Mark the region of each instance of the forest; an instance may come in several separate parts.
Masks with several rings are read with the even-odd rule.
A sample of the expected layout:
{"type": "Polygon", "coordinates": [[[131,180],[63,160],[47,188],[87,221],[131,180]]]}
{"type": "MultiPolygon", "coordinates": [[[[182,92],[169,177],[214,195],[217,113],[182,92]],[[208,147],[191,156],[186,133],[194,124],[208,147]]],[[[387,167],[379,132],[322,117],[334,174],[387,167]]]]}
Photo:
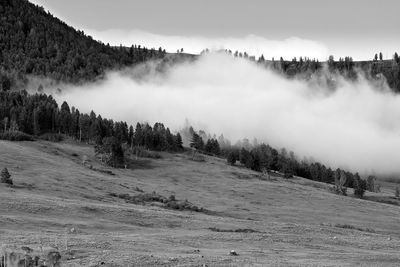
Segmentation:
{"type": "Polygon", "coordinates": [[[9,89],[16,84],[18,80],[22,80],[27,75],[32,75],[50,78],[56,81],[75,83],[86,81],[91,81],[104,75],[105,70],[116,69],[152,59],[161,58],[167,53],[161,48],[148,48],[133,44],[130,48],[122,47],[113,47],[95,40],[90,36],[85,35],[83,31],[76,30],[44,10],[42,7],[36,6],[26,0],[1,0],[0,5],[1,22],[0,27],[0,84],[3,89],[9,89]]]}

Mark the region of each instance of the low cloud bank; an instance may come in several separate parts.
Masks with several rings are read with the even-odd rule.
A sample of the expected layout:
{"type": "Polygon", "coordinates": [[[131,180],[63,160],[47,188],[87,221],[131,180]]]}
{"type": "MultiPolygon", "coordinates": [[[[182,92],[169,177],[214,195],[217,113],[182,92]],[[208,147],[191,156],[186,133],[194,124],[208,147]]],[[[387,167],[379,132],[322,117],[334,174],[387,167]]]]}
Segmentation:
{"type": "Polygon", "coordinates": [[[337,88],[333,91],[323,86],[299,80],[288,80],[251,62],[241,59],[235,59],[227,55],[209,54],[192,63],[182,63],[171,68],[161,75],[150,72],[137,80],[138,69],[142,72],[144,68],[136,68],[122,72],[109,73],[104,81],[77,87],[63,86],[63,93],[55,96],[60,103],[65,100],[72,105],[78,107],[81,112],[88,112],[92,110],[105,117],[126,121],[132,124],[138,122],[162,122],[174,130],[180,129],[187,118],[197,127],[218,135],[222,133],[234,142],[247,136],[250,140],[254,137],[275,147],[284,147],[295,152],[299,156],[310,156],[335,168],[340,167],[363,173],[375,172],[379,174],[399,173],[400,135],[400,96],[392,93],[387,89],[377,89],[365,80],[352,83],[337,77],[337,88]]]}
{"type": "Polygon", "coordinates": [[[277,61],[282,56],[285,60],[290,60],[295,57],[305,56],[306,55],[310,58],[315,58],[321,61],[326,60],[329,55],[328,49],[323,43],[311,40],[295,37],[279,40],[273,40],[263,37],[251,34],[240,38],[231,37],[219,38],[212,38],[200,36],[188,36],[166,35],[156,34],[138,30],[119,30],[117,29],[101,31],[89,29],[84,31],[95,39],[99,39],[106,43],[117,46],[121,44],[125,46],[129,46],[133,44],[140,44],[150,48],[153,47],[157,49],[161,47],[168,52],[175,52],[179,49],[183,48],[186,53],[198,54],[206,48],[213,50],[225,49],[229,49],[233,51],[246,52],[250,55],[259,57],[263,54],[266,59],[271,59],[273,56],[277,61]]]}

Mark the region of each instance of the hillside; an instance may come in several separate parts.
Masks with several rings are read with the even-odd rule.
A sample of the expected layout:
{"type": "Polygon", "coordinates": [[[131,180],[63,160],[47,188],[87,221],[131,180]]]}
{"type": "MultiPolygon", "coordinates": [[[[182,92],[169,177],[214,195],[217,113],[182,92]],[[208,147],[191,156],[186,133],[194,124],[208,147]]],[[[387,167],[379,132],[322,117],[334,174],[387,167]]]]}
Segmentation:
{"type": "MultiPolygon", "coordinates": [[[[163,59],[163,63],[174,63],[183,60],[193,60],[199,56],[182,53],[174,53],[168,54],[161,48],[147,48],[135,43],[130,47],[114,47],[95,40],[91,36],[87,36],[84,32],[71,27],[40,7],[33,4],[26,0],[5,0],[0,2],[0,89],[7,90],[11,88],[25,89],[28,75],[50,78],[57,82],[79,83],[87,81],[93,81],[103,77],[106,71],[130,66],[153,59],[163,59]]],[[[327,62],[331,71],[335,71],[350,79],[355,79],[358,69],[368,78],[374,80],[384,76],[390,87],[396,92],[400,92],[400,60],[381,60],[353,62],[350,56],[345,59],[337,59],[331,62],[327,62]]],[[[274,69],[288,77],[298,76],[306,79],[322,70],[324,63],[306,58],[292,59],[284,59],[274,61],[266,60],[261,56],[257,61],[268,67],[274,69]]],[[[247,58],[254,61],[256,57],[236,52],[233,55],[247,58]]]]}
{"type": "Polygon", "coordinates": [[[0,167],[8,167],[14,181],[14,188],[0,184],[0,235],[3,245],[28,246],[34,248],[41,246],[56,246],[62,251],[64,266],[99,266],[138,266],[160,265],[167,266],[237,265],[310,266],[314,265],[341,266],[397,266],[399,261],[400,235],[398,231],[400,211],[398,206],[384,204],[332,194],[325,189],[328,185],[299,178],[287,179],[276,177],[267,179],[260,174],[244,168],[228,166],[224,160],[209,157],[203,162],[192,161],[189,153],[176,154],[162,153],[162,159],[138,159],[131,169],[109,169],[101,165],[95,157],[93,147],[69,141],[53,143],[43,141],[29,142],[14,142],[0,141],[0,167]],[[153,192],[168,197],[174,194],[177,200],[186,200],[209,211],[206,212],[166,209],[159,202],[129,203],[113,194],[139,195],[153,192]],[[235,250],[240,256],[228,256],[230,250],[235,250]],[[82,165],[83,158],[91,165],[82,165]],[[112,170],[113,176],[103,170],[112,170]]]}
{"type": "Polygon", "coordinates": [[[29,74],[51,78],[57,81],[74,82],[91,81],[103,75],[106,70],[129,66],[149,59],[162,58],[166,53],[160,48],[150,49],[136,45],[128,49],[112,47],[95,40],[81,31],[74,29],[44,10],[44,8],[35,5],[26,0],[6,0],[0,2],[0,70],[4,77],[1,77],[3,90],[7,87],[4,83],[7,77],[11,82],[11,86],[15,86],[23,76],[29,74]]]}

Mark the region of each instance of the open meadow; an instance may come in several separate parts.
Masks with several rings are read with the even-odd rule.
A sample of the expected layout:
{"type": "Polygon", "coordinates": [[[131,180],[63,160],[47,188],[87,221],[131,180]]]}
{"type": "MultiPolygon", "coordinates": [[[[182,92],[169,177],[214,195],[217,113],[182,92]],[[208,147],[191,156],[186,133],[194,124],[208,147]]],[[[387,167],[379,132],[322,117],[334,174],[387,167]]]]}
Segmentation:
{"type": "MultiPolygon", "coordinates": [[[[314,266],[398,266],[400,259],[400,207],[396,206],[332,194],[327,189],[328,185],[300,178],[286,179],[279,177],[268,177],[244,168],[227,165],[225,160],[207,156],[204,161],[192,161],[190,153],[161,153],[161,159],[133,158],[128,169],[106,169],[95,157],[93,147],[72,142],[53,143],[44,141],[28,142],[14,142],[0,141],[0,167],[7,167],[14,181],[14,187],[0,185],[0,242],[9,247],[28,246],[32,248],[54,247],[61,251],[63,266],[205,266],[314,266]],[[199,210],[169,208],[161,201],[143,198],[144,195],[162,196],[169,200],[174,196],[177,202],[187,200],[199,210]],[[233,249],[239,256],[228,255],[233,249]]],[[[377,194],[368,192],[367,196],[377,194]]]]}

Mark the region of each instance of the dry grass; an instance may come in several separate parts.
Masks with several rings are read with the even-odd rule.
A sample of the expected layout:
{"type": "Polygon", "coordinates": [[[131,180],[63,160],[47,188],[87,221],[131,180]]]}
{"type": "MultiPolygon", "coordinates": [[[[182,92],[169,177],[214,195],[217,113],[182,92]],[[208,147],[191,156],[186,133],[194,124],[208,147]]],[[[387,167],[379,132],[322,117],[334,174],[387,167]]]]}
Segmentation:
{"type": "MultiPolygon", "coordinates": [[[[206,156],[204,162],[191,161],[191,155],[160,153],[162,159],[147,159],[146,167],[127,169],[113,169],[114,176],[87,168],[81,163],[84,156],[96,169],[107,169],[96,160],[93,147],[66,142],[52,143],[44,141],[14,143],[0,140],[0,167],[8,167],[17,188],[0,186],[0,240],[8,245],[53,246],[67,239],[68,251],[63,251],[64,266],[96,266],[103,262],[108,266],[152,266],[156,265],[177,266],[196,266],[206,264],[210,266],[241,266],[245,265],[302,266],[319,265],[332,266],[396,266],[400,260],[400,236],[399,229],[400,207],[331,194],[320,184],[297,178],[288,180],[276,177],[270,180],[261,180],[255,172],[241,168],[228,166],[224,160],[206,156]],[[175,195],[177,199],[184,199],[216,212],[212,214],[165,209],[156,205],[139,205],[108,195],[112,192],[120,194],[137,195],[141,193],[137,189],[147,192],[155,191],[163,196],[175,195]],[[373,229],[375,233],[338,227],[334,225],[348,225],[363,229],[373,229]],[[231,250],[237,251],[240,256],[232,257],[228,255],[231,250]],[[237,229],[252,229],[253,233],[234,231],[237,229]],[[222,230],[214,232],[210,228],[222,230]]],[[[367,197],[380,195],[373,193],[367,193],[367,197]]]]}

